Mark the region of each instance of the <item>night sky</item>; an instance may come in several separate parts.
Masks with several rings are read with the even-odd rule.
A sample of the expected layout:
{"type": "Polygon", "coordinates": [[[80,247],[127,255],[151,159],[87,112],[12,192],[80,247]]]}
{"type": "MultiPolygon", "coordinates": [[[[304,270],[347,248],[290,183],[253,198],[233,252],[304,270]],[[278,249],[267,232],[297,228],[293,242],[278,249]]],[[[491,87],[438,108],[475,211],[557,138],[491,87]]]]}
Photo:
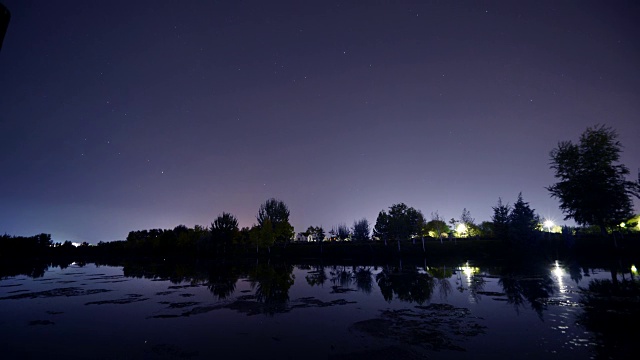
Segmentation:
{"type": "Polygon", "coordinates": [[[604,123],[616,129],[625,148],[622,158],[635,180],[640,163],[640,5],[637,1],[208,1],[49,1],[1,0],[13,14],[0,53],[0,233],[23,235],[50,232],[54,241],[107,241],[124,239],[130,230],[210,224],[223,210],[237,216],[241,226],[251,226],[261,203],[274,196],[290,207],[292,225],[301,232],[311,225],[330,227],[365,217],[373,224],[379,211],[401,201],[422,211],[428,219],[436,209],[445,219],[458,218],[466,207],[477,222],[489,220],[498,198],[513,204],[519,192],[540,215],[561,222],[563,215],[545,188],[555,182],[548,155],[560,140],[577,140],[586,127],[604,123]]]}

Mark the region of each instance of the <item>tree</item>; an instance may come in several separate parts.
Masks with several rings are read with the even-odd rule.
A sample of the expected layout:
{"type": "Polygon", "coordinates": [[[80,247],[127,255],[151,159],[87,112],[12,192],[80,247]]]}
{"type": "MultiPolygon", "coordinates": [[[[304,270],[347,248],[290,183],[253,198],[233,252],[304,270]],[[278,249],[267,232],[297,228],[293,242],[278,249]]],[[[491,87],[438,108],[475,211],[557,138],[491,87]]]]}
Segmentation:
{"type": "Polygon", "coordinates": [[[384,241],[385,246],[387,245],[387,241],[390,235],[389,228],[389,217],[387,213],[383,210],[379,212],[373,231],[374,236],[384,241]]]}
{"type": "Polygon", "coordinates": [[[460,236],[465,237],[472,236],[477,234],[476,227],[475,222],[474,224],[475,219],[471,217],[470,211],[463,207],[463,211],[459,223],[460,224],[464,225],[464,227],[461,227],[460,236]]]}
{"type": "Polygon", "coordinates": [[[553,197],[559,199],[560,207],[565,215],[565,220],[573,219],[580,225],[598,225],[603,235],[610,229],[633,216],[633,206],[631,195],[640,198],[640,183],[629,181],[625,178],[630,172],[624,164],[618,164],[622,147],[617,134],[612,128],[602,125],[588,128],[581,136],[578,144],[574,144],[570,141],[562,141],[550,152],[551,162],[551,167],[555,172],[556,184],[546,187],[553,197]]]}
{"type": "Polygon", "coordinates": [[[370,229],[368,220],[364,217],[363,219],[355,221],[354,222],[352,230],[353,238],[354,241],[365,241],[369,240],[370,229]]]}
{"type": "Polygon", "coordinates": [[[489,221],[482,221],[478,227],[479,233],[480,236],[484,238],[493,238],[494,236],[494,223],[489,221]]]}
{"type": "Polygon", "coordinates": [[[211,236],[214,244],[221,245],[224,253],[228,247],[231,247],[234,241],[239,235],[239,230],[237,218],[229,213],[224,212],[217,217],[211,225],[211,236]]]}
{"type": "Polygon", "coordinates": [[[334,228],[334,232],[337,237],[339,241],[344,241],[348,239],[350,235],[350,231],[346,224],[339,224],[338,226],[334,228]]]}
{"type": "Polygon", "coordinates": [[[270,232],[263,232],[263,233],[273,237],[273,241],[276,243],[286,243],[293,237],[294,231],[293,227],[289,222],[289,217],[290,213],[288,207],[282,201],[272,198],[261,205],[257,216],[258,226],[261,230],[268,224],[271,228],[270,232]]]}
{"type": "Polygon", "coordinates": [[[326,235],[325,234],[323,227],[319,226],[315,227],[315,235],[317,240],[321,245],[326,235]]]}
{"type": "Polygon", "coordinates": [[[391,205],[388,215],[385,211],[380,211],[374,230],[374,234],[384,239],[386,245],[387,238],[395,238],[397,242],[399,252],[400,250],[400,241],[421,234],[424,222],[424,218],[421,212],[402,203],[391,205]]]}
{"type": "Polygon", "coordinates": [[[442,245],[443,241],[443,234],[448,233],[450,230],[443,218],[439,214],[437,210],[435,213],[431,213],[431,220],[425,224],[425,228],[426,232],[430,236],[438,238],[442,245]]]}
{"type": "Polygon", "coordinates": [[[534,209],[530,208],[528,203],[523,201],[522,193],[519,193],[518,197],[509,216],[509,236],[512,241],[517,242],[529,242],[534,239],[535,236],[538,232],[538,225],[540,221],[539,217],[535,213],[534,209]]]}
{"type": "Polygon", "coordinates": [[[492,217],[494,234],[497,239],[507,240],[509,231],[509,219],[511,208],[509,204],[503,204],[500,197],[497,204],[495,207],[492,207],[494,213],[492,217]]]}

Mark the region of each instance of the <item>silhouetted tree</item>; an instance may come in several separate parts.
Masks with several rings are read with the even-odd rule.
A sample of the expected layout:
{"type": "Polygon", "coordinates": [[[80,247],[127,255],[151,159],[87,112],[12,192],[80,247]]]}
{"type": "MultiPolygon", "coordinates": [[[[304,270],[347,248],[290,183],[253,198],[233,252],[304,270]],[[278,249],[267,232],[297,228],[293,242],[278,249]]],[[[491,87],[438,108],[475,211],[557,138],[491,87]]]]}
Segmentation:
{"type": "Polygon", "coordinates": [[[373,233],[384,238],[386,246],[386,237],[397,239],[398,251],[401,250],[400,242],[414,236],[418,236],[422,233],[422,229],[424,224],[424,218],[421,212],[402,203],[391,205],[388,214],[383,211],[379,214],[373,233]]]}
{"type": "Polygon", "coordinates": [[[348,239],[350,235],[350,231],[346,224],[339,224],[335,229],[335,233],[339,241],[344,241],[348,239]]]}
{"type": "Polygon", "coordinates": [[[464,237],[477,235],[477,227],[475,224],[475,219],[471,216],[470,211],[463,207],[463,211],[461,215],[459,223],[464,225],[464,229],[462,234],[459,234],[464,237]]]}
{"type": "Polygon", "coordinates": [[[535,214],[534,210],[530,208],[528,203],[523,200],[521,192],[519,194],[517,200],[509,216],[509,236],[512,241],[523,243],[529,243],[536,238],[536,235],[540,233],[537,229],[539,222],[539,217],[535,214]]]}
{"type": "MultiPolygon", "coordinates": [[[[294,230],[289,221],[289,217],[290,213],[288,208],[282,201],[272,198],[261,205],[257,215],[258,227],[262,229],[266,226],[267,220],[271,229],[269,234],[273,236],[274,243],[286,243],[290,241],[294,234],[294,230]]],[[[265,232],[266,235],[269,232],[265,232]]]]}
{"type": "Polygon", "coordinates": [[[494,236],[494,223],[489,221],[482,221],[478,226],[479,236],[480,236],[484,238],[493,238],[494,236]]]}
{"type": "Polygon", "coordinates": [[[631,196],[640,197],[640,183],[629,181],[625,178],[629,173],[628,167],[619,163],[622,146],[618,139],[617,133],[612,128],[602,125],[588,128],[581,136],[578,144],[574,144],[570,141],[562,141],[550,152],[551,162],[551,167],[555,172],[555,176],[559,181],[555,184],[547,188],[552,196],[560,200],[560,207],[565,214],[565,220],[574,219],[579,225],[598,225],[603,235],[610,229],[633,216],[633,205],[631,196]]]}
{"type": "Polygon", "coordinates": [[[373,231],[374,236],[385,242],[384,243],[387,247],[387,241],[390,235],[389,222],[389,217],[384,210],[379,212],[373,231]]]}
{"type": "Polygon", "coordinates": [[[359,241],[361,242],[369,240],[370,229],[368,220],[364,217],[363,219],[355,221],[354,222],[352,230],[353,235],[352,237],[354,241],[359,241]]]}
{"type": "Polygon", "coordinates": [[[510,208],[509,204],[503,204],[500,197],[497,204],[495,207],[492,207],[494,213],[492,217],[494,232],[496,238],[504,240],[508,239],[509,231],[509,225],[511,208],[510,208]]]}
{"type": "Polygon", "coordinates": [[[211,225],[211,236],[214,243],[215,244],[221,245],[223,254],[226,250],[226,249],[231,247],[236,237],[239,237],[239,230],[237,218],[229,213],[224,212],[217,217],[211,225]]]}

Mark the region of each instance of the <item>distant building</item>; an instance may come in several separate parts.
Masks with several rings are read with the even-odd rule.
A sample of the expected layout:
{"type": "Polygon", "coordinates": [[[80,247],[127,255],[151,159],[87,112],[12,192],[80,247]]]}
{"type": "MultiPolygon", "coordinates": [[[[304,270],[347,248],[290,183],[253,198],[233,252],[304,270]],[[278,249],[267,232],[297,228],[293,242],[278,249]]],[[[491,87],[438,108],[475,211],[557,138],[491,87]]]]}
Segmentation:
{"type": "MultiPolygon", "coordinates": [[[[316,234],[312,234],[306,235],[303,233],[299,233],[295,236],[294,241],[297,242],[318,242],[318,239],[316,234]]],[[[321,240],[323,241],[327,241],[327,237],[321,240]]]]}
{"type": "Polygon", "coordinates": [[[316,241],[313,235],[306,235],[303,233],[298,233],[295,238],[295,241],[298,242],[312,242],[316,241]]]}

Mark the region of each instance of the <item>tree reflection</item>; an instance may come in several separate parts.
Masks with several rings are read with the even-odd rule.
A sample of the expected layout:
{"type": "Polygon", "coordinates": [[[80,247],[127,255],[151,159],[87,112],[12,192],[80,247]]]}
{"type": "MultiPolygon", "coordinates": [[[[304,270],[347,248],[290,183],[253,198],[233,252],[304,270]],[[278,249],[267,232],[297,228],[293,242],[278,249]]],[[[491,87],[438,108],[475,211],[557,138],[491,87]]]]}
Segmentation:
{"type": "Polygon", "coordinates": [[[333,266],[330,272],[331,277],[330,280],[334,286],[338,286],[343,288],[347,288],[351,285],[352,281],[352,272],[345,266],[333,266]]]}
{"type": "Polygon", "coordinates": [[[635,352],[637,338],[640,333],[636,325],[640,322],[640,308],[637,303],[640,298],[640,281],[635,278],[618,280],[615,271],[612,271],[612,280],[591,280],[587,288],[581,288],[582,294],[580,300],[584,310],[578,318],[578,322],[585,326],[594,336],[597,343],[596,352],[596,358],[601,359],[624,358],[635,352]]]}
{"type": "Polygon", "coordinates": [[[427,269],[428,273],[435,278],[436,284],[439,290],[439,295],[442,300],[446,299],[452,291],[453,289],[452,285],[449,279],[453,276],[453,269],[450,267],[443,266],[441,267],[431,267],[427,269]]]}
{"type": "Polygon", "coordinates": [[[468,262],[456,270],[457,280],[456,279],[457,290],[462,293],[466,290],[469,290],[469,295],[471,300],[476,303],[480,301],[480,295],[484,290],[486,283],[485,277],[476,275],[481,270],[477,267],[471,267],[468,262]],[[467,279],[463,281],[463,275],[467,279]],[[465,281],[467,286],[465,288],[465,281]]]}
{"type": "Polygon", "coordinates": [[[427,273],[420,273],[416,267],[408,269],[397,268],[386,266],[382,270],[376,277],[376,281],[385,300],[391,302],[395,294],[396,298],[402,301],[415,302],[421,305],[422,304],[429,301],[432,295],[436,283],[433,277],[427,273]]]}
{"type": "Polygon", "coordinates": [[[503,290],[506,295],[508,303],[514,306],[517,314],[522,307],[528,304],[538,315],[542,319],[543,315],[543,311],[546,307],[544,300],[550,297],[557,291],[549,271],[533,276],[524,276],[520,273],[515,271],[510,271],[500,277],[498,283],[502,286],[503,290]]]}
{"type": "Polygon", "coordinates": [[[328,279],[324,266],[321,265],[319,266],[314,267],[314,270],[309,272],[305,278],[307,282],[310,286],[323,286],[324,284],[327,280],[328,279]]]}
{"type": "Polygon", "coordinates": [[[570,262],[567,266],[568,271],[570,275],[570,278],[577,284],[581,281],[583,277],[582,273],[582,269],[577,262],[573,261],[575,262],[570,262]]]}
{"type": "Polygon", "coordinates": [[[370,267],[359,266],[354,268],[354,277],[355,283],[357,288],[364,293],[369,294],[372,292],[373,286],[373,275],[370,267]]]}
{"type": "Polygon", "coordinates": [[[219,300],[223,300],[229,297],[235,292],[236,286],[239,276],[236,268],[232,266],[223,263],[219,263],[216,265],[212,266],[209,270],[208,282],[207,287],[219,300]]]}
{"type": "Polygon", "coordinates": [[[248,278],[255,293],[256,300],[264,305],[264,311],[268,314],[274,314],[281,311],[284,311],[289,300],[289,288],[294,284],[293,266],[284,264],[273,265],[266,263],[258,263],[249,274],[248,278]]]}

